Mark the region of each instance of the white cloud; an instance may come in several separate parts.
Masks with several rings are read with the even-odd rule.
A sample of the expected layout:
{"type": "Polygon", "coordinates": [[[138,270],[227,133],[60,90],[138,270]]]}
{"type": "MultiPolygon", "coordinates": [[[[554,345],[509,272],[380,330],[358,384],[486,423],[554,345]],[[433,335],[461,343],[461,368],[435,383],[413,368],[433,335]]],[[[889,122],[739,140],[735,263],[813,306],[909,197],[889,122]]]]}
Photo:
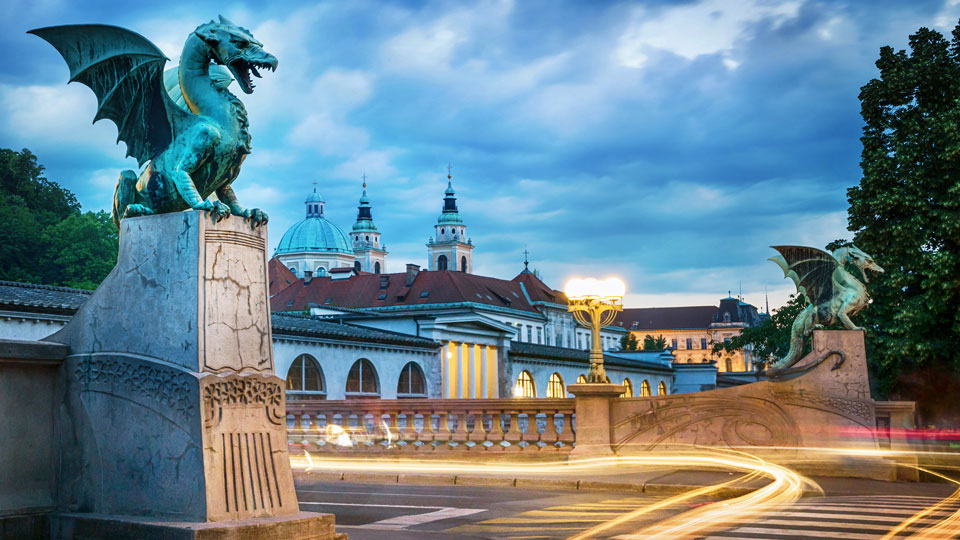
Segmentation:
{"type": "Polygon", "coordinates": [[[390,161],[401,152],[394,149],[386,150],[367,150],[356,153],[348,160],[337,165],[332,171],[333,176],[340,178],[354,178],[358,179],[365,173],[372,178],[389,178],[398,172],[390,161]]]}
{"type": "MultiPolygon", "coordinates": [[[[656,11],[642,7],[636,8],[632,14],[630,24],[620,36],[614,55],[620,65],[632,68],[643,68],[653,51],[666,51],[689,60],[702,56],[719,53],[729,58],[737,41],[744,33],[749,25],[769,18],[775,26],[796,16],[802,1],[773,2],[762,0],[749,0],[733,2],[725,0],[704,0],[700,2],[666,8],[656,11]]],[[[727,68],[734,69],[738,64],[727,64],[727,68]]]]}

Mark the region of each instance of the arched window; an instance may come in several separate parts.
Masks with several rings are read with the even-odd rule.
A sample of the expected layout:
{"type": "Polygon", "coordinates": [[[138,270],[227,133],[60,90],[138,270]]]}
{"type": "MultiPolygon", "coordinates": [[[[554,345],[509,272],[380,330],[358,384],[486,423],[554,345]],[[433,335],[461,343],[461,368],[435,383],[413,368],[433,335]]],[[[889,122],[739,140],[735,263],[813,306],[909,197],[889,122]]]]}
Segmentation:
{"type": "Polygon", "coordinates": [[[380,274],[381,272],[381,267],[380,262],[376,262],[374,266],[374,269],[376,274],[380,274]]]}
{"type": "Polygon", "coordinates": [[[354,269],[356,272],[360,272],[362,268],[361,262],[359,261],[355,261],[354,264],[354,269]]]}
{"type": "Polygon", "coordinates": [[[651,388],[650,384],[647,380],[643,380],[641,386],[641,390],[640,397],[647,397],[651,396],[651,388]]]}
{"type": "Polygon", "coordinates": [[[562,378],[559,373],[554,373],[549,377],[547,396],[549,398],[565,398],[566,394],[564,384],[562,378]]]}
{"type": "Polygon", "coordinates": [[[577,384],[585,384],[587,381],[586,377],[582,374],[577,377],[577,384]]]}
{"type": "Polygon", "coordinates": [[[465,256],[462,256],[461,258],[460,271],[462,272],[466,272],[467,270],[467,260],[465,256]]]}
{"type": "Polygon", "coordinates": [[[447,270],[448,266],[448,260],[446,256],[441,254],[437,259],[437,270],[447,270]]]}
{"type": "Polygon", "coordinates": [[[376,371],[372,363],[368,359],[362,358],[354,363],[349,372],[346,384],[346,397],[351,398],[379,398],[379,384],[376,371]]]}
{"type": "Polygon", "coordinates": [[[322,277],[326,276],[327,271],[326,268],[322,267],[318,267],[316,271],[316,276],[318,277],[322,277]]]}
{"type": "Polygon", "coordinates": [[[441,228],[440,232],[442,236],[445,232],[445,229],[443,228],[441,228]]]}
{"type": "Polygon", "coordinates": [[[536,396],[535,385],[532,375],[528,371],[524,370],[519,375],[515,391],[515,397],[532,398],[536,396]]]}
{"type": "Polygon", "coordinates": [[[326,398],[326,388],[322,370],[318,362],[311,355],[303,354],[296,358],[288,370],[286,382],[287,400],[314,400],[326,398]]]}
{"type": "Polygon", "coordinates": [[[368,234],[366,237],[365,235],[365,241],[368,242],[370,241],[370,238],[368,234]]]}
{"type": "Polygon", "coordinates": [[[426,397],[426,387],[424,375],[419,365],[414,362],[409,362],[403,367],[398,381],[397,394],[398,398],[417,398],[426,397]]]}
{"type": "Polygon", "coordinates": [[[668,392],[667,387],[664,381],[660,381],[659,385],[658,386],[658,394],[656,395],[661,396],[668,395],[668,392]]]}
{"type": "Polygon", "coordinates": [[[297,268],[292,266],[290,267],[289,268],[290,272],[295,276],[297,275],[297,268]]]}
{"type": "Polygon", "coordinates": [[[633,387],[632,383],[629,378],[624,378],[623,385],[625,388],[624,392],[619,397],[633,397],[634,395],[633,387]]]}

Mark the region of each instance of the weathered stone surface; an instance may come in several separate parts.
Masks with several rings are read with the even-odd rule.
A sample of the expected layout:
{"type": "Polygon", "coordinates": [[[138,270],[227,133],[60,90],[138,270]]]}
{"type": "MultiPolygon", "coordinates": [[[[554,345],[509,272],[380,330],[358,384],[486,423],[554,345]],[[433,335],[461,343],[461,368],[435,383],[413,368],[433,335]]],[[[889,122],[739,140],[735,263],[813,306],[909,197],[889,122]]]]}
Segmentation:
{"type": "Polygon", "coordinates": [[[273,370],[266,268],[266,227],[251,230],[241,219],[227,219],[215,224],[202,212],[192,211],[126,219],[122,222],[117,266],[66,326],[46,340],[69,344],[73,353],[122,352],[176,365],[191,371],[273,370]]]}
{"type": "Polygon", "coordinates": [[[585,383],[568,385],[568,391],[576,396],[576,417],[577,421],[576,446],[570,455],[579,457],[614,454],[611,445],[611,403],[626,389],[621,385],[597,383],[585,383]]]}
{"type": "Polygon", "coordinates": [[[216,523],[159,521],[150,519],[92,514],[60,514],[52,517],[53,538],[81,538],[85,540],[288,540],[329,540],[347,537],[335,535],[333,515],[303,512],[287,516],[231,521],[216,523]]]}
{"type": "MultiPolygon", "coordinates": [[[[53,444],[55,433],[54,429],[55,399],[58,369],[47,362],[30,363],[21,359],[16,362],[0,362],[0,424],[0,516],[15,514],[26,514],[47,511],[55,506],[54,485],[55,471],[53,457],[56,453],[53,444]]],[[[10,523],[10,527],[28,526],[24,522],[10,523]]]]}
{"type": "Polygon", "coordinates": [[[57,517],[54,537],[115,538],[333,538],[332,518],[299,514],[286,443],[284,382],[273,374],[265,253],[265,229],[252,230],[238,218],[214,223],[198,212],[123,219],[118,265],[67,326],[49,339],[70,346],[70,353],[62,365],[57,430],[60,434],[58,506],[75,515],[57,517]]]}
{"type": "Polygon", "coordinates": [[[614,450],[618,452],[650,450],[676,444],[688,444],[719,447],[786,447],[851,446],[876,447],[874,403],[870,396],[862,331],[816,331],[813,351],[798,362],[797,366],[810,365],[810,369],[787,380],[769,381],[693,394],[614,400],[611,406],[611,425],[614,450]],[[843,362],[831,351],[843,352],[843,362]]]}

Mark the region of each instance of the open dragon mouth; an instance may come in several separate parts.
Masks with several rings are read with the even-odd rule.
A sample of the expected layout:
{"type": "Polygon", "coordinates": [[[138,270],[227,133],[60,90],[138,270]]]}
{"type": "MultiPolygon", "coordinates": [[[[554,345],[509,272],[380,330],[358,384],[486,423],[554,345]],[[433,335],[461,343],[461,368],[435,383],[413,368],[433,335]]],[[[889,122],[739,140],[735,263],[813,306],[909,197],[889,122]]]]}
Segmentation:
{"type": "Polygon", "coordinates": [[[249,94],[253,92],[255,85],[252,83],[251,74],[257,78],[261,78],[258,68],[268,69],[272,71],[276,70],[276,62],[258,61],[249,61],[242,58],[239,58],[229,63],[228,66],[234,77],[238,82],[244,93],[249,94]]]}

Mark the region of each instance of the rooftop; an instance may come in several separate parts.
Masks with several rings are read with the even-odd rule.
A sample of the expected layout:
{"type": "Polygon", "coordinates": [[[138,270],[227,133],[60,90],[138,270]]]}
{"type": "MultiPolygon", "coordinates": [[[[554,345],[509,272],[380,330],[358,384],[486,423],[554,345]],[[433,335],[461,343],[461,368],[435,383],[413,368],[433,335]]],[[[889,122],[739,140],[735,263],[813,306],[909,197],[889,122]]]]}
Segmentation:
{"type": "Polygon", "coordinates": [[[627,308],[617,315],[616,322],[628,330],[640,330],[707,329],[716,318],[718,308],[714,306],[685,306],[679,307],[627,308]]]}
{"type": "Polygon", "coordinates": [[[64,287],[5,281],[0,281],[0,309],[8,309],[12,308],[19,311],[36,311],[60,314],[72,314],[87,301],[93,291],[64,287]]]}

